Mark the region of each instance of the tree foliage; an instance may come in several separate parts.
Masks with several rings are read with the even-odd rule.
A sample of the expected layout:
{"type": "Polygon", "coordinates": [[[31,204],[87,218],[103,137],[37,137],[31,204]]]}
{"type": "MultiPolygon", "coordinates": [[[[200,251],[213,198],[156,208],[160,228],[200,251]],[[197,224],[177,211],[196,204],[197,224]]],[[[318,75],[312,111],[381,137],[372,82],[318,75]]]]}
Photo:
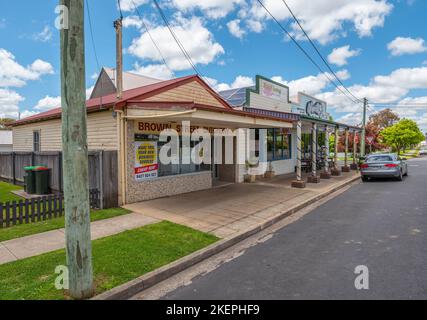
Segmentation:
{"type": "Polygon", "coordinates": [[[6,125],[11,123],[15,121],[14,119],[8,118],[0,118],[0,130],[7,130],[6,125]]]}
{"type": "Polygon", "coordinates": [[[387,108],[387,109],[382,110],[370,116],[369,121],[372,125],[377,127],[381,130],[391,126],[397,123],[400,119],[398,115],[391,110],[391,109],[387,108]]]}
{"type": "Polygon", "coordinates": [[[412,145],[416,145],[425,140],[425,136],[421,131],[415,121],[408,119],[403,119],[394,125],[390,127],[386,128],[381,131],[381,135],[383,143],[395,149],[399,153],[406,148],[412,145]]]}

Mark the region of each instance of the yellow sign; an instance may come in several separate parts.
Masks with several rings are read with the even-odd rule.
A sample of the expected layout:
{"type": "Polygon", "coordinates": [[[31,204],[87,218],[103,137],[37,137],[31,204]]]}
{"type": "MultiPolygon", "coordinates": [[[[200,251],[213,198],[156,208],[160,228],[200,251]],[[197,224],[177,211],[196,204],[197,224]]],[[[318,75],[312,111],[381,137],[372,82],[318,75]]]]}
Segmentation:
{"type": "Polygon", "coordinates": [[[144,141],[142,142],[135,142],[135,178],[137,181],[141,181],[158,177],[158,171],[159,167],[157,157],[157,142],[153,141],[144,141]]]}

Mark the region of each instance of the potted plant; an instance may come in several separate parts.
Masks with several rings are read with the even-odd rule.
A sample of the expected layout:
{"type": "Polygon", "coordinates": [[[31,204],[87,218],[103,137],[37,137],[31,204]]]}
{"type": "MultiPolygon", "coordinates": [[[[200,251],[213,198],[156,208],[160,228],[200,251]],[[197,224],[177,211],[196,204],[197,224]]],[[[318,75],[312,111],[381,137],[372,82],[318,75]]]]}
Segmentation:
{"type": "Polygon", "coordinates": [[[268,170],[265,172],[264,177],[267,178],[273,178],[275,175],[275,173],[273,169],[272,163],[271,160],[268,164],[268,170]]]}

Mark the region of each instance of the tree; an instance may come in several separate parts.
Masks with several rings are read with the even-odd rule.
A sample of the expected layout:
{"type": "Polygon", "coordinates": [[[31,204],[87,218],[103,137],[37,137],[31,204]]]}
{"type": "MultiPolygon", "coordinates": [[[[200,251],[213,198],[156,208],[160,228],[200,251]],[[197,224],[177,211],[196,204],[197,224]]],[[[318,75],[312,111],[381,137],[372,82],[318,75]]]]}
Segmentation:
{"type": "Polygon", "coordinates": [[[0,130],[5,130],[7,129],[6,126],[7,125],[15,121],[14,119],[8,118],[0,118],[0,130]]]}
{"type": "Polygon", "coordinates": [[[374,114],[369,117],[369,122],[376,126],[380,128],[380,130],[384,129],[393,125],[399,121],[400,119],[398,115],[391,110],[392,109],[386,108],[388,109],[382,110],[374,114]]]}
{"type": "Polygon", "coordinates": [[[386,128],[381,131],[381,135],[383,142],[387,145],[392,147],[396,150],[398,154],[407,147],[418,144],[424,140],[425,138],[423,134],[415,121],[408,119],[403,119],[394,125],[390,127],[386,128]]]}

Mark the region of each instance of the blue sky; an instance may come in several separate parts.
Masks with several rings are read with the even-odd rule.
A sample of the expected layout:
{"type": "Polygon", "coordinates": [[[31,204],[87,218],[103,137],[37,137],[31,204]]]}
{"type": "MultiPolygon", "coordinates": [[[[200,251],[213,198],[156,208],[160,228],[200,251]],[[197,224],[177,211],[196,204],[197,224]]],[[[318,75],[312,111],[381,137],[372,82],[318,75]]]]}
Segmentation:
{"type": "MultiPolygon", "coordinates": [[[[321,52],[349,89],[359,98],[367,97],[371,102],[402,103],[394,109],[402,116],[414,119],[427,132],[427,78],[427,30],[424,25],[427,15],[427,2],[419,0],[313,0],[309,1],[287,0],[289,4],[321,52]]],[[[330,111],[336,120],[351,123],[360,123],[361,107],[352,103],[331,85],[325,76],[309,62],[254,0],[163,0],[159,1],[174,29],[200,70],[218,90],[250,85],[257,73],[290,85],[291,92],[304,91],[328,101],[330,111]]],[[[60,93],[59,72],[59,31],[54,28],[56,0],[31,1],[17,0],[12,2],[2,1],[0,5],[0,116],[17,116],[19,110],[23,116],[50,109],[57,105],[60,93]]],[[[124,62],[126,70],[163,78],[175,77],[194,73],[173,41],[150,0],[121,0],[124,16],[124,62]],[[133,8],[135,2],[169,67],[165,67],[133,8]]],[[[115,66],[115,37],[112,20],[118,19],[117,0],[89,0],[96,48],[101,66],[115,66]]],[[[266,5],[326,71],[326,69],[290,17],[282,0],[263,0],[266,5]]],[[[93,52],[88,20],[86,15],[86,58],[87,88],[92,86],[98,69],[93,52]]]]}

